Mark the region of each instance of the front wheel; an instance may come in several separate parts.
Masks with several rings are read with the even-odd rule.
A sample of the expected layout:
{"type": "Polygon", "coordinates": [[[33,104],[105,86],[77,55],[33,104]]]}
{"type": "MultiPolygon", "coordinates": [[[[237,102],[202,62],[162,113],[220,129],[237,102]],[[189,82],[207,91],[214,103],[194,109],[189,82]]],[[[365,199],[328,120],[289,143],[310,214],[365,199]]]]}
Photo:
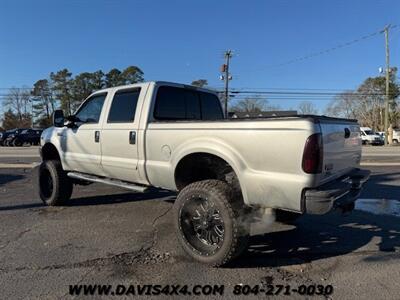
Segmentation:
{"type": "Polygon", "coordinates": [[[38,192],[41,199],[46,205],[52,206],[56,206],[64,204],[71,197],[73,186],[71,179],[67,177],[66,173],[62,168],[60,161],[54,160],[49,160],[41,163],[38,170],[38,183],[37,181],[38,192]]]}
{"type": "Polygon", "coordinates": [[[244,207],[227,183],[217,180],[205,180],[193,183],[187,186],[180,192],[174,205],[174,216],[176,232],[180,243],[184,251],[192,258],[200,262],[215,266],[219,266],[227,263],[234,258],[240,255],[241,252],[246,249],[249,230],[249,223],[244,221],[244,207]]]}

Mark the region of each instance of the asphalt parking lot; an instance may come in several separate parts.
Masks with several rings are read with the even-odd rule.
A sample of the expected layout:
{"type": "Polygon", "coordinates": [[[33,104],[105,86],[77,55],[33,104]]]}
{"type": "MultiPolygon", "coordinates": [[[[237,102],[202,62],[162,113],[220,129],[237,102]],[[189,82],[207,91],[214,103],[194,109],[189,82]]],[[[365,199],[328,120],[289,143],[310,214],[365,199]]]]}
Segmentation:
{"type": "Polygon", "coordinates": [[[69,205],[61,207],[44,207],[36,195],[33,185],[34,164],[39,161],[36,147],[24,148],[0,148],[0,298],[58,299],[62,298],[69,299],[68,286],[72,284],[225,284],[225,297],[232,297],[232,289],[235,284],[262,285],[273,283],[295,286],[303,284],[331,284],[335,289],[331,299],[376,298],[398,299],[400,267],[400,175],[398,163],[400,163],[400,147],[387,148],[371,147],[364,148],[363,165],[372,171],[372,175],[354,211],[346,216],[334,211],[324,216],[302,216],[293,226],[275,223],[269,227],[267,234],[252,236],[248,251],[233,263],[223,268],[210,268],[188,260],[177,245],[171,220],[171,210],[175,195],[166,191],[157,191],[146,194],[138,194],[115,188],[96,184],[76,187],[69,205]]]}

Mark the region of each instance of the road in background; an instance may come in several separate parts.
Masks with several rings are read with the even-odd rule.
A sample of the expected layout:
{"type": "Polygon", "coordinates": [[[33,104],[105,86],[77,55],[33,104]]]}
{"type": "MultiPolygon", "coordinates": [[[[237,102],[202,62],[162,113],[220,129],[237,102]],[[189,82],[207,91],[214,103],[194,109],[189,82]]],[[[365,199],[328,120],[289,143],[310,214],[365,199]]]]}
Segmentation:
{"type": "Polygon", "coordinates": [[[40,162],[39,147],[37,146],[32,146],[30,147],[0,147],[0,168],[29,168],[33,167],[36,163],[40,162]]]}
{"type": "Polygon", "coordinates": [[[374,163],[376,164],[383,163],[386,165],[391,163],[396,164],[400,163],[400,146],[391,146],[387,147],[379,146],[363,146],[362,151],[362,162],[367,164],[368,163],[374,163]]]}

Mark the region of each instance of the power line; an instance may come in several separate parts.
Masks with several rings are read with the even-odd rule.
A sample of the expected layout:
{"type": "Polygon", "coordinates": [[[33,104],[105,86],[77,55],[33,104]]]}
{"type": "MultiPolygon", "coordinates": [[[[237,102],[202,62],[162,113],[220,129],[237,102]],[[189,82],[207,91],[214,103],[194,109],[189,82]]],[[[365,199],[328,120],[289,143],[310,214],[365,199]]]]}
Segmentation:
{"type": "Polygon", "coordinates": [[[231,88],[231,90],[239,91],[248,89],[249,90],[280,90],[284,91],[286,90],[291,91],[295,90],[293,91],[338,91],[353,90],[350,88],[344,88],[340,89],[334,88],[283,88],[275,87],[277,88],[267,87],[242,87],[238,88],[231,88]]]}
{"type": "Polygon", "coordinates": [[[387,94],[383,93],[367,93],[347,92],[340,93],[330,92],[294,92],[274,91],[232,91],[229,93],[236,94],[257,94],[278,95],[319,95],[317,96],[326,95],[332,96],[341,95],[349,95],[368,96],[383,96],[387,94]]]}
{"type": "MultiPolygon", "coordinates": [[[[333,47],[322,50],[317,52],[311,53],[307,55],[301,56],[278,64],[274,64],[255,69],[252,70],[261,70],[283,66],[291,64],[302,61],[319,56],[338,50],[352,45],[378,35],[384,32],[384,30],[379,30],[364,36],[357,38],[345,43],[339,44],[333,47]]],[[[399,26],[397,25],[391,25],[390,29],[391,28],[395,28],[399,26]]]]}

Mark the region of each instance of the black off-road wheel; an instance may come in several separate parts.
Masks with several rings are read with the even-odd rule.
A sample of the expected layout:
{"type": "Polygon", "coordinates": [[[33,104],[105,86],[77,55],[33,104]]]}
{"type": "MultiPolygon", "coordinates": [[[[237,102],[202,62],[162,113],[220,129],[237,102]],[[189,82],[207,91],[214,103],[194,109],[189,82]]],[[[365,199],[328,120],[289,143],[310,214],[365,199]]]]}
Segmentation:
{"type": "Polygon", "coordinates": [[[38,169],[37,184],[39,196],[44,203],[49,206],[57,206],[65,204],[70,198],[72,194],[73,189],[73,185],[71,179],[67,177],[66,173],[62,168],[60,161],[56,160],[51,160],[42,162],[38,169]]]}
{"type": "Polygon", "coordinates": [[[249,223],[245,221],[244,206],[240,198],[235,194],[227,183],[219,180],[205,180],[193,183],[187,186],[179,193],[174,205],[174,218],[177,237],[183,249],[188,256],[200,262],[214,266],[220,266],[226,264],[230,261],[238,256],[246,249],[249,235],[249,223]]]}

